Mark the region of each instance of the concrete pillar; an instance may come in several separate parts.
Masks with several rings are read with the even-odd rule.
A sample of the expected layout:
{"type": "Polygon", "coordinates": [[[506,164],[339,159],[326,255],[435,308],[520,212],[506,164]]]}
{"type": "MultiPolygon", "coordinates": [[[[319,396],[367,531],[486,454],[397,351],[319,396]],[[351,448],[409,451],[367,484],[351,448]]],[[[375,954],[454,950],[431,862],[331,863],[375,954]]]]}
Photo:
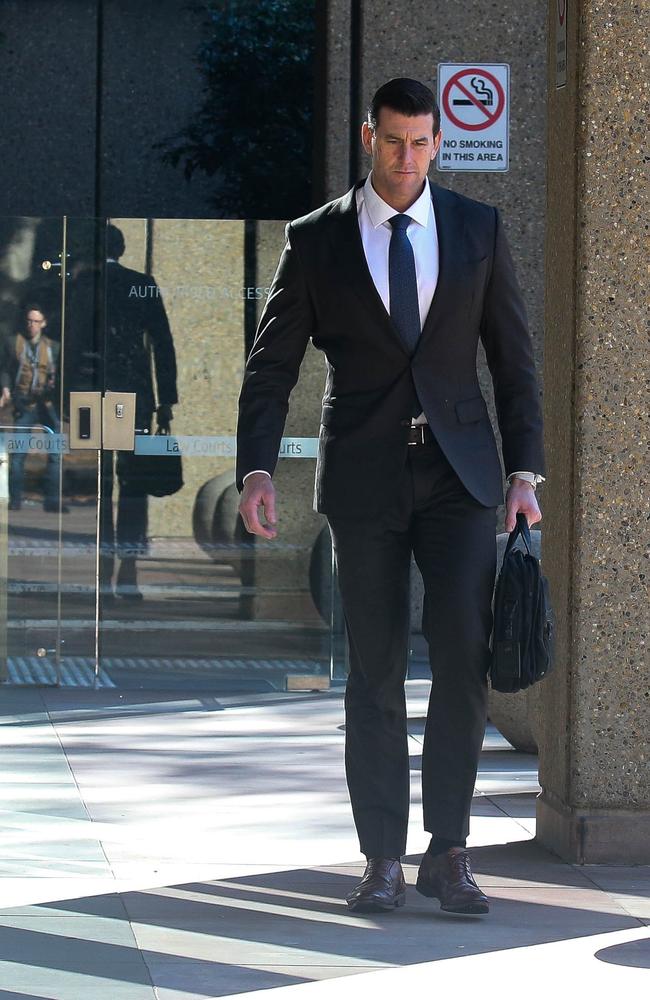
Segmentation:
{"type": "Polygon", "coordinates": [[[545,402],[548,463],[542,555],[558,619],[557,670],[539,687],[544,702],[538,732],[542,794],[538,802],[538,839],[546,846],[577,863],[650,863],[649,691],[647,643],[648,623],[647,562],[642,551],[648,540],[648,347],[644,319],[644,282],[648,201],[641,150],[647,127],[648,101],[639,64],[647,33],[637,4],[613,6],[594,0],[568,4],[568,85],[555,89],[556,1],[549,2],[548,201],[546,271],[545,402]]]}
{"type": "Polygon", "coordinates": [[[323,51],[323,80],[318,90],[318,96],[324,107],[317,110],[316,121],[323,120],[322,135],[322,164],[317,164],[314,189],[319,204],[338,197],[351,186],[350,175],[351,123],[356,120],[357,109],[351,109],[350,102],[355,90],[350,76],[357,71],[352,67],[353,46],[353,0],[329,0],[320,9],[318,27],[325,37],[319,41],[323,51]]]}

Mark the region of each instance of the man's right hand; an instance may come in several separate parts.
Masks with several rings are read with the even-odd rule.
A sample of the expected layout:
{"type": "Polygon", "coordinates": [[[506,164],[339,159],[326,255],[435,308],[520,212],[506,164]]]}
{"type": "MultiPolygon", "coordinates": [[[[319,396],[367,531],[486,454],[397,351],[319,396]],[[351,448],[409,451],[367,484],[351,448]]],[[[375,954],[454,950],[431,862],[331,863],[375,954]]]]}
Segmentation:
{"type": "Polygon", "coordinates": [[[239,511],[247,531],[270,540],[277,536],[276,524],[277,520],[275,510],[275,489],[270,476],[263,473],[253,473],[246,478],[242,492],[239,507],[239,511]],[[260,521],[260,512],[263,508],[265,524],[260,521]]]}

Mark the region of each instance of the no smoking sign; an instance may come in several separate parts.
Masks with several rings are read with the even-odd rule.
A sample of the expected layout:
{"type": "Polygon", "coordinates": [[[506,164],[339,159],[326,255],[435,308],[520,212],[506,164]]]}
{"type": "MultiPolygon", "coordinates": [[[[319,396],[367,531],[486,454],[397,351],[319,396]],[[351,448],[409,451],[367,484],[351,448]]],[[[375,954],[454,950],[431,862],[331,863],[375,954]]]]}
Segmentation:
{"type": "Polygon", "coordinates": [[[505,64],[440,64],[438,68],[438,100],[441,112],[442,142],[436,163],[439,171],[507,171],[509,164],[509,66],[505,64]]]}

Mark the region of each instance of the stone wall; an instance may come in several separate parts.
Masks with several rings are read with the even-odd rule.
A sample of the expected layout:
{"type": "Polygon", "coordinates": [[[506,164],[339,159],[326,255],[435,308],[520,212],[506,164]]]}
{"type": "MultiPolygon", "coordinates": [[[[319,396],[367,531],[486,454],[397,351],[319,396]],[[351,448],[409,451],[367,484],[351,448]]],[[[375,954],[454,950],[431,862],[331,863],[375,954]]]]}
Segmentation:
{"type": "Polygon", "coordinates": [[[546,279],[545,412],[549,467],[542,553],[558,618],[558,660],[556,673],[544,683],[539,730],[541,795],[538,812],[538,838],[571,861],[613,863],[650,862],[650,818],[648,658],[647,526],[650,512],[647,467],[649,429],[645,224],[649,204],[641,151],[647,128],[648,103],[638,58],[648,38],[639,3],[615,9],[600,0],[585,0],[568,8],[568,86],[554,89],[555,4],[550,4],[549,71],[549,144],[546,279]]]}

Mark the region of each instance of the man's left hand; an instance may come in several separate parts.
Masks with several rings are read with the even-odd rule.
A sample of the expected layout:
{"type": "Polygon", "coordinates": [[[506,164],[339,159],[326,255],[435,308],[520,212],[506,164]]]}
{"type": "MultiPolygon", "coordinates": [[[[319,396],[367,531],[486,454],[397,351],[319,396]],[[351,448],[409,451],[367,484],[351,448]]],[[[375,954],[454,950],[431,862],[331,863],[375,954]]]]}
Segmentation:
{"type": "Polygon", "coordinates": [[[524,480],[520,480],[515,477],[507,491],[506,498],[506,506],[505,529],[508,533],[512,531],[516,524],[516,515],[520,512],[525,513],[529,527],[540,521],[542,517],[533,486],[524,480]]]}

